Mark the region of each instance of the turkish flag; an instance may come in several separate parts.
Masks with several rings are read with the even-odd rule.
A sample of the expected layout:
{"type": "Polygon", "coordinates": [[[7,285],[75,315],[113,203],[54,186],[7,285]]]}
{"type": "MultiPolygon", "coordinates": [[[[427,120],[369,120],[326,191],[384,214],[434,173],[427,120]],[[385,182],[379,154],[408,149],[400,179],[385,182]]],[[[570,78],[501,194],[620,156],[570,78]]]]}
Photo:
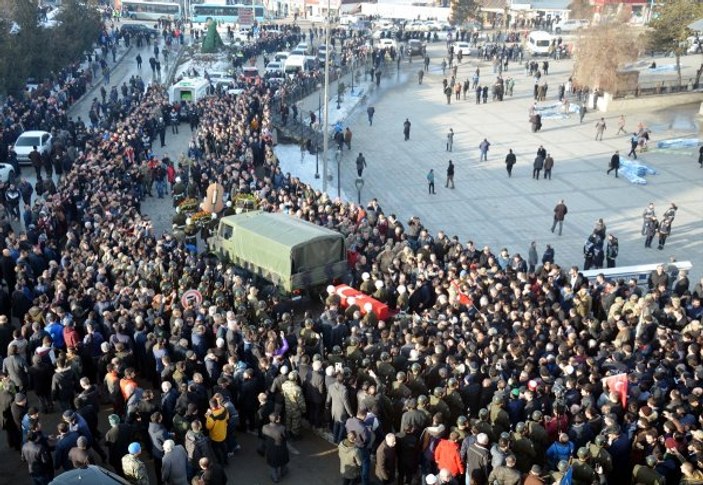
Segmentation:
{"type": "Polygon", "coordinates": [[[604,387],[608,389],[610,393],[615,393],[619,395],[621,404],[622,404],[623,408],[626,408],[628,385],[627,373],[622,373],[607,377],[603,379],[604,383],[604,387]]]}

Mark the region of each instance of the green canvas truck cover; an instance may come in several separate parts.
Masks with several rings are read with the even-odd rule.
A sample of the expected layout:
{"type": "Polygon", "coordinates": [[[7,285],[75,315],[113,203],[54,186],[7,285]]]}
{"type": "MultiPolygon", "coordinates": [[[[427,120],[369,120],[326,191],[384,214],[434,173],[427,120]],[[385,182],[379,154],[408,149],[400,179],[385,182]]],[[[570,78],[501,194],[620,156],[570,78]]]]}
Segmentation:
{"type": "Polygon", "coordinates": [[[276,283],[288,286],[291,275],[306,272],[335,263],[346,261],[346,255],[343,236],[337,232],[282,213],[271,213],[259,211],[253,211],[221,218],[219,236],[223,239],[221,243],[227,246],[225,250],[236,263],[276,283]]]}

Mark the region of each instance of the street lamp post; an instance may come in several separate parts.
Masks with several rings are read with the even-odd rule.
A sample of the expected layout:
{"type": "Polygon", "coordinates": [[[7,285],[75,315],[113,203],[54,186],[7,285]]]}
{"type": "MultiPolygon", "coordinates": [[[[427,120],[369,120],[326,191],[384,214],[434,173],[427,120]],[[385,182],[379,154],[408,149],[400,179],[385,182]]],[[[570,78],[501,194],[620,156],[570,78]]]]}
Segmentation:
{"type": "Polygon", "coordinates": [[[355,180],[355,185],[357,190],[358,200],[358,204],[361,205],[361,192],[364,186],[365,182],[363,178],[360,177],[355,180]]]}
{"type": "Polygon", "coordinates": [[[327,192],[327,171],[328,167],[327,162],[327,157],[329,141],[328,123],[329,113],[329,61],[330,51],[329,47],[330,33],[330,0],[327,1],[327,15],[325,25],[325,59],[324,82],[324,104],[325,114],[322,134],[323,138],[323,192],[327,192]]]}
{"type": "Polygon", "coordinates": [[[336,156],[337,166],[337,197],[341,199],[341,168],[342,150],[338,148],[338,149],[335,156],[336,156]]]}
{"type": "MultiPolygon", "coordinates": [[[[316,165],[315,179],[320,179],[319,170],[319,144],[316,139],[315,145],[316,165]]],[[[318,91],[318,125],[320,124],[321,112],[321,92],[322,84],[318,83],[316,87],[317,87],[318,91]]]]}
{"type": "Polygon", "coordinates": [[[354,92],[354,79],[355,75],[354,66],[354,54],[352,51],[351,60],[351,93],[353,96],[354,92]]]}

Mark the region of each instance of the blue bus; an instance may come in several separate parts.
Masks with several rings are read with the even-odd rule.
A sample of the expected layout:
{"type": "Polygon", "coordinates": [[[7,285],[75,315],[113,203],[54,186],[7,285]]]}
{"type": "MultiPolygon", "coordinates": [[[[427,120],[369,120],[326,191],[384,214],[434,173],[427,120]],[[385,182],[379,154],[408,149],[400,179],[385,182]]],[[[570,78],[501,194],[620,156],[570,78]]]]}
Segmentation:
{"type": "Polygon", "coordinates": [[[262,5],[251,5],[237,4],[233,5],[211,4],[204,3],[202,4],[193,4],[191,7],[191,21],[194,23],[205,23],[211,19],[219,23],[239,23],[247,25],[251,25],[256,21],[260,23],[266,20],[266,8],[262,5]]]}

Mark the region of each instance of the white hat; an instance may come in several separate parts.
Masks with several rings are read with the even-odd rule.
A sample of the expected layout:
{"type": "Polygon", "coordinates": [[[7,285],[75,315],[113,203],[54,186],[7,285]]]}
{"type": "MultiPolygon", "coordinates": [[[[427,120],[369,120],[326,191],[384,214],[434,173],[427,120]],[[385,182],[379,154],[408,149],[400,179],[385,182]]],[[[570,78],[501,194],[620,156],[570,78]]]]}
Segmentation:
{"type": "Polygon", "coordinates": [[[437,478],[436,476],[432,474],[428,474],[425,478],[425,483],[428,485],[433,485],[437,483],[437,478]]]}
{"type": "Polygon", "coordinates": [[[175,179],[176,183],[180,183],[182,181],[181,177],[176,177],[175,179]]]}
{"type": "Polygon", "coordinates": [[[285,375],[289,372],[289,368],[285,365],[280,368],[280,373],[281,375],[285,375]]]}
{"type": "Polygon", "coordinates": [[[368,272],[364,272],[363,274],[362,272],[362,280],[366,281],[370,279],[370,274],[368,272]]]}
{"type": "Polygon", "coordinates": [[[377,280],[375,283],[375,287],[378,289],[380,289],[384,287],[384,282],[381,280],[377,280]]]}
{"type": "Polygon", "coordinates": [[[405,294],[407,290],[405,286],[403,285],[398,285],[397,290],[398,293],[401,294],[405,294]]]}
{"type": "Polygon", "coordinates": [[[364,306],[364,310],[367,312],[371,312],[373,309],[373,305],[370,303],[366,303],[364,306]]]}
{"type": "Polygon", "coordinates": [[[328,294],[331,295],[335,293],[335,287],[332,285],[328,285],[326,289],[328,294]]]}

